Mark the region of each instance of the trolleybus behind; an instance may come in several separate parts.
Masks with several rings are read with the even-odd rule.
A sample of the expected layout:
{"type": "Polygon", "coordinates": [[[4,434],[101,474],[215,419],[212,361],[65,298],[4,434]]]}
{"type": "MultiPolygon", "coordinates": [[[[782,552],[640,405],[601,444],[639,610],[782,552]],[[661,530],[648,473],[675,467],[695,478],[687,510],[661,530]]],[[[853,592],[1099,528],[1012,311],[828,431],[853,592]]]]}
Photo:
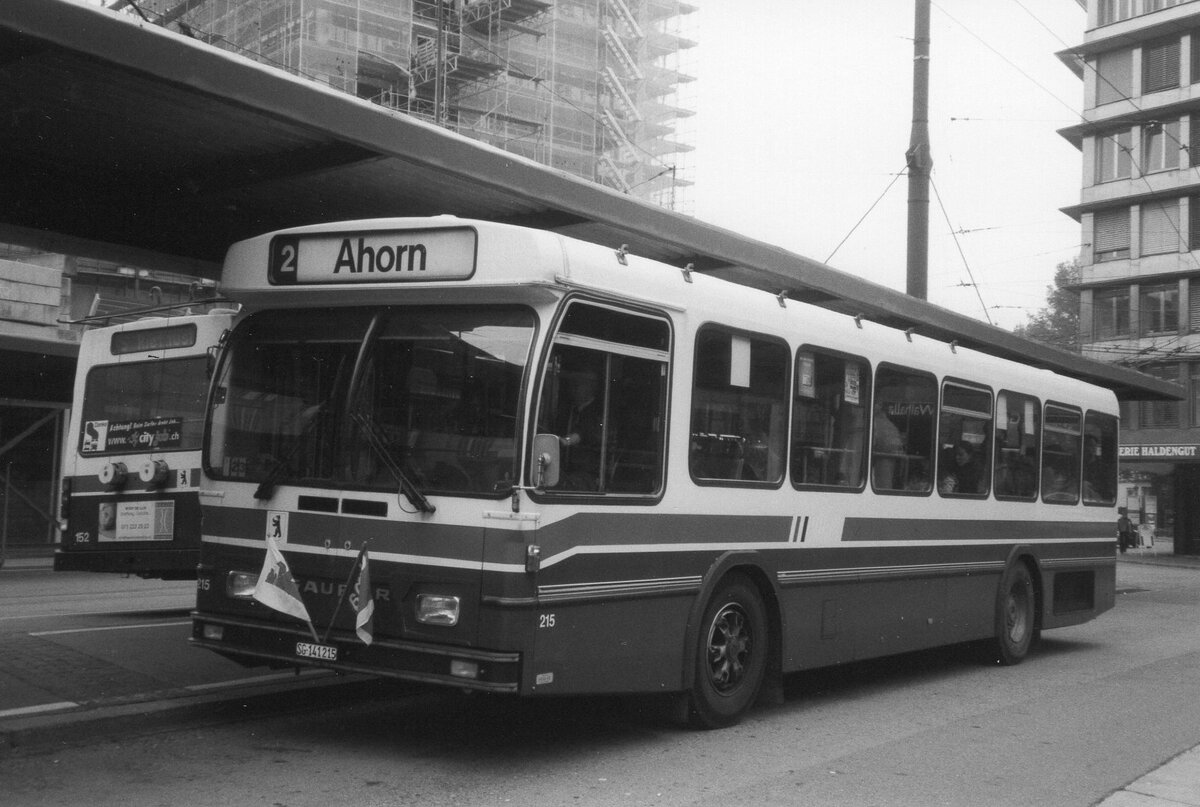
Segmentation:
{"type": "Polygon", "coordinates": [[[54,569],[128,573],[148,578],[183,579],[194,577],[199,554],[200,514],[198,498],[204,407],[216,346],[231,325],[233,314],[226,308],[207,314],[153,317],[85,331],[81,340],[68,437],[64,449],[60,542],[55,556],[54,569]]]}

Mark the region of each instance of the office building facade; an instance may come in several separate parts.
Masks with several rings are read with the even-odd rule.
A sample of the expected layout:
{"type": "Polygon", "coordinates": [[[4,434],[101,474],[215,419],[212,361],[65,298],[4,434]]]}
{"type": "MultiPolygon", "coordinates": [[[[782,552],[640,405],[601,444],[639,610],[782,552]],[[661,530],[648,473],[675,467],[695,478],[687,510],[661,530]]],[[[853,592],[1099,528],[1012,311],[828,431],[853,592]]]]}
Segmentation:
{"type": "Polygon", "coordinates": [[[1080,338],[1085,356],[1125,364],[1181,385],[1187,394],[1182,402],[1131,402],[1122,411],[1122,501],[1145,532],[1154,534],[1157,548],[1200,555],[1200,3],[1195,0],[1087,0],[1087,26],[1082,43],[1058,55],[1083,80],[1084,98],[1081,121],[1061,132],[1083,152],[1080,203],[1065,210],[1080,221],[1082,232],[1080,292],[1080,338]]]}

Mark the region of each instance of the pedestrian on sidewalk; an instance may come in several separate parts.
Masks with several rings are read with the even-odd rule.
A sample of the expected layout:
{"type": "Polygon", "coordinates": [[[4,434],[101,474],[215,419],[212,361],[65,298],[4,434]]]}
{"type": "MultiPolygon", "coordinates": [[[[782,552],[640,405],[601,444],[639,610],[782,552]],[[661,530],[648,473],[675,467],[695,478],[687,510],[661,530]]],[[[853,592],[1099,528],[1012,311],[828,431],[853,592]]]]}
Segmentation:
{"type": "Polygon", "coordinates": [[[1118,541],[1119,551],[1124,554],[1133,545],[1133,529],[1125,507],[1118,508],[1119,516],[1117,522],[1118,541]]]}

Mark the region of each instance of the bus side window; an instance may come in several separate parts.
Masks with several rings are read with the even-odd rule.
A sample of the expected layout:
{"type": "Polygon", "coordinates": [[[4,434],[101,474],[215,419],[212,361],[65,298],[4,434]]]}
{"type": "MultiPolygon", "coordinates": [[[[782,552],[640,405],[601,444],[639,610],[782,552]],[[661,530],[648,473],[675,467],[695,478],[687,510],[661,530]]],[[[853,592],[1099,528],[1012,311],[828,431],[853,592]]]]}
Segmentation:
{"type": "Polygon", "coordinates": [[[760,336],[744,334],[710,326],[702,329],[697,336],[694,367],[689,468],[694,479],[778,483],[783,479],[786,448],[788,393],[789,351],[786,344],[760,336]]]}
{"type": "Polygon", "coordinates": [[[1118,418],[1093,411],[1088,411],[1085,418],[1083,469],[1083,503],[1110,506],[1116,503],[1118,451],[1118,418]]]}
{"type": "Polygon", "coordinates": [[[792,422],[791,467],[793,484],[859,489],[865,481],[867,423],[867,412],[871,390],[870,368],[865,360],[837,355],[819,348],[803,348],[796,354],[795,393],[792,422]]]}
{"type": "Polygon", "coordinates": [[[994,485],[995,494],[998,499],[1031,500],[1037,497],[1039,473],[1038,458],[1041,434],[1041,406],[1038,400],[1030,396],[1002,390],[996,398],[994,485]]]}
{"type": "Polygon", "coordinates": [[[990,390],[957,382],[946,382],[943,386],[939,437],[938,490],[943,496],[986,496],[990,489],[991,460],[992,398],[990,390]]]}
{"type": "Polygon", "coordinates": [[[881,366],[876,373],[872,421],[872,451],[871,474],[873,487],[878,491],[928,493],[932,488],[933,453],[937,404],[937,384],[933,375],[903,368],[881,366]]]}
{"type": "Polygon", "coordinates": [[[1048,403],[1045,407],[1042,460],[1042,497],[1045,502],[1063,504],[1076,504],[1080,499],[1081,413],[1078,409],[1048,403]]]}

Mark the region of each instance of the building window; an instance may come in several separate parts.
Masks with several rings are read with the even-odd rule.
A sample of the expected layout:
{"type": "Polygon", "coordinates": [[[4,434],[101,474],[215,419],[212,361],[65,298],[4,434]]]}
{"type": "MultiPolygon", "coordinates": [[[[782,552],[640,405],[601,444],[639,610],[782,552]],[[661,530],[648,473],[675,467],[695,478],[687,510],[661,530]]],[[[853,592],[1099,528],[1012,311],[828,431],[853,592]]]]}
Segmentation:
{"type": "Polygon", "coordinates": [[[1109,339],[1129,336],[1131,332],[1130,323],[1130,307],[1131,299],[1129,287],[1097,290],[1093,298],[1094,320],[1094,334],[1096,339],[1109,339]]]}
{"type": "Polygon", "coordinates": [[[1179,168],[1179,156],[1181,143],[1179,137],[1181,123],[1177,120],[1163,122],[1155,121],[1142,128],[1142,157],[1141,172],[1145,174],[1159,171],[1179,168]]]}
{"type": "Polygon", "coordinates": [[[1178,321],[1179,289],[1176,283],[1142,287],[1140,298],[1141,333],[1145,336],[1168,333],[1175,333],[1178,329],[1178,321]]]}
{"type": "Polygon", "coordinates": [[[1119,401],[1120,421],[1122,429],[1133,429],[1138,427],[1135,417],[1139,407],[1139,402],[1133,401],[1119,401]]]}
{"type": "Polygon", "coordinates": [[[1101,183],[1131,177],[1131,157],[1132,131],[1127,129],[1096,137],[1096,182],[1101,183]]]}
{"type": "Polygon", "coordinates": [[[1190,412],[1191,424],[1194,427],[1200,427],[1200,362],[1192,362],[1189,366],[1189,376],[1188,399],[1190,412]]]}
{"type": "Polygon", "coordinates": [[[1140,252],[1141,256],[1177,252],[1180,246],[1179,207],[1179,199],[1171,199],[1162,201],[1148,202],[1141,205],[1140,230],[1141,243],[1140,252]]]}
{"type": "MultiPolygon", "coordinates": [[[[1140,428],[1178,428],[1180,425],[1181,402],[1175,401],[1141,401],[1139,407],[1140,421],[1140,428]]],[[[1180,379],[1180,365],[1172,364],[1147,367],[1142,369],[1146,374],[1159,379],[1177,383],[1180,379]]]]}
{"type": "Polygon", "coordinates": [[[1180,82],[1180,37],[1172,37],[1143,45],[1142,54],[1142,95],[1179,86],[1180,82]]]}
{"type": "Polygon", "coordinates": [[[1128,99],[1132,96],[1132,51],[1127,49],[1098,54],[1096,65],[1096,102],[1097,106],[1128,99]]]}
{"type": "Polygon", "coordinates": [[[1190,77],[1192,83],[1200,82],[1200,28],[1191,32],[1190,36],[1191,40],[1190,77]]]}
{"type": "Polygon", "coordinates": [[[1128,258],[1130,254],[1130,208],[1118,208],[1111,210],[1098,211],[1094,214],[1093,225],[1093,245],[1094,261],[1098,262],[1128,258]]]}
{"type": "MultiPolygon", "coordinates": [[[[1188,197],[1188,218],[1189,226],[1188,249],[1193,250],[1200,249],[1200,196],[1188,197]]],[[[1196,123],[1200,126],[1200,120],[1196,123]]]]}
{"type": "Polygon", "coordinates": [[[1135,0],[1099,0],[1098,8],[1099,12],[1098,25],[1108,25],[1129,18],[1135,13],[1133,8],[1135,0]]]}

